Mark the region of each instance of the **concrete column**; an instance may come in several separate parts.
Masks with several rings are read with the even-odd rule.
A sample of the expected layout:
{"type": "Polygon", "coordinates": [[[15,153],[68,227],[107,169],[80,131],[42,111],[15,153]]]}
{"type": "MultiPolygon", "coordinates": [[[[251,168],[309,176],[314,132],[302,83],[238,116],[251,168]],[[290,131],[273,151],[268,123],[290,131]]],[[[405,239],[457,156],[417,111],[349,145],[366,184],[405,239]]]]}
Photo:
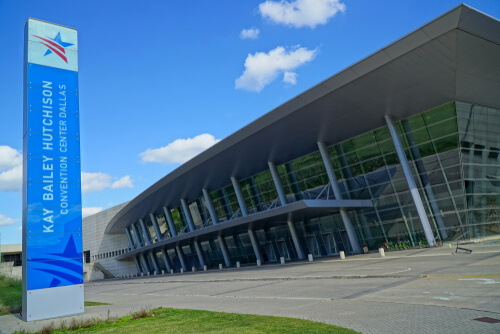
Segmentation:
{"type": "Polygon", "coordinates": [[[157,222],[156,216],[154,214],[150,213],[150,218],[152,222],[157,238],[157,242],[161,241],[162,238],[159,226],[157,222]]]}
{"type": "Polygon", "coordinates": [[[243,216],[247,216],[248,215],[248,211],[240,185],[238,179],[235,177],[231,177],[232,184],[235,191],[241,212],[243,216]]]}
{"type": "Polygon", "coordinates": [[[135,248],[135,247],[133,243],[132,238],[128,229],[128,227],[126,227],[125,230],[127,237],[128,240],[130,245],[130,247],[133,251],[135,248]]]}
{"type": "MultiPolygon", "coordinates": [[[[342,200],[342,194],[330,160],[326,146],[324,142],[317,142],[319,150],[333,190],[336,200],[342,200]]],[[[347,212],[344,208],[340,208],[340,212],[351,246],[355,254],[360,254],[362,251],[356,234],[353,226],[347,212]]]]}
{"type": "Polygon", "coordinates": [[[285,191],[284,191],[278,171],[276,166],[274,162],[269,161],[268,164],[277,192],[280,199],[281,205],[283,206],[287,204],[287,200],[285,191]]]}
{"type": "Polygon", "coordinates": [[[181,204],[183,209],[184,215],[187,221],[188,227],[191,232],[195,231],[195,226],[190,212],[189,207],[185,199],[181,199],[181,204]]]}
{"type": "Polygon", "coordinates": [[[150,272],[150,268],[149,267],[146,259],[144,255],[145,254],[140,254],[140,258],[143,269],[143,274],[146,274],[150,272]]]}
{"type": "Polygon", "coordinates": [[[413,200],[423,227],[426,238],[429,246],[436,246],[434,236],[430,225],[421,199],[413,177],[411,171],[410,166],[406,157],[403,146],[401,142],[398,134],[394,124],[390,116],[386,114],[385,119],[387,124],[402,168],[411,193],[413,198],[413,200]]]}
{"type": "Polygon", "coordinates": [[[206,264],[203,251],[201,246],[199,242],[198,241],[194,241],[194,245],[198,256],[201,267],[205,267],[206,265],[206,264]]]}
{"type": "Polygon", "coordinates": [[[446,229],[445,224],[443,219],[433,191],[430,182],[427,172],[423,163],[421,157],[418,147],[416,147],[416,141],[412,132],[411,127],[408,120],[403,120],[402,123],[404,130],[405,130],[407,139],[411,146],[410,149],[415,160],[415,164],[419,174],[419,176],[430,204],[432,211],[439,229],[440,234],[442,239],[446,239],[448,236],[446,229]]]}
{"type": "Polygon", "coordinates": [[[172,267],[170,263],[167,251],[164,249],[162,249],[162,257],[168,272],[170,273],[172,269],[172,267]]]}
{"type": "Polygon", "coordinates": [[[163,207],[164,212],[167,222],[170,232],[171,236],[173,237],[177,236],[177,231],[176,231],[174,222],[172,217],[171,212],[167,207],[163,207]]]}
{"type": "Polygon", "coordinates": [[[140,235],[139,230],[137,227],[138,226],[134,223],[131,224],[131,225],[133,229],[136,236],[137,242],[138,247],[136,248],[140,248],[141,246],[145,246],[146,243],[143,244],[145,245],[141,245],[141,239],[144,237],[140,235]]]}
{"type": "Polygon", "coordinates": [[[140,258],[139,260],[138,256],[134,256],[134,261],[139,274],[143,274],[141,273],[143,272],[140,264],[140,258]]]}
{"type": "Polygon", "coordinates": [[[205,200],[213,225],[215,225],[219,223],[217,214],[215,209],[209,192],[207,189],[203,188],[202,190],[205,200]]]}
{"type": "Polygon", "coordinates": [[[144,233],[146,245],[149,245],[153,243],[151,239],[151,237],[145,223],[143,219],[139,219],[139,222],[141,226],[144,233]]]}
{"type": "Polygon", "coordinates": [[[288,216],[287,222],[291,236],[292,236],[293,241],[298,257],[301,260],[305,259],[305,255],[299,240],[297,231],[290,214],[288,216]]]}
{"type": "Polygon", "coordinates": [[[249,228],[248,232],[251,242],[257,261],[263,262],[263,257],[260,248],[260,244],[254,230],[250,229],[249,228]]]}
{"type": "Polygon", "coordinates": [[[179,246],[175,246],[175,247],[177,254],[178,257],[181,264],[182,269],[185,271],[187,271],[187,268],[186,263],[184,259],[184,255],[181,247],[179,246]]]}
{"type": "Polygon", "coordinates": [[[152,263],[157,274],[161,272],[158,261],[155,254],[152,253],[154,252],[150,252],[149,255],[152,263]]]}
{"type": "Polygon", "coordinates": [[[223,254],[224,259],[227,267],[231,267],[232,265],[232,264],[229,252],[228,251],[226,243],[224,238],[220,236],[218,236],[218,239],[221,250],[223,254]]]}

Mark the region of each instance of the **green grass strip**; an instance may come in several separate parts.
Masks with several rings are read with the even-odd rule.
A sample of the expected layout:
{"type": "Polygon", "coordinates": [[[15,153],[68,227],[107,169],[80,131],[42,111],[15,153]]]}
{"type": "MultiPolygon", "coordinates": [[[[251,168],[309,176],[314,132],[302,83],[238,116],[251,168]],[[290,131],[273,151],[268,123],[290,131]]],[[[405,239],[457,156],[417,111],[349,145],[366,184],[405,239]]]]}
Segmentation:
{"type": "Polygon", "coordinates": [[[64,323],[58,328],[54,328],[54,325],[47,326],[37,333],[47,334],[54,333],[135,333],[145,333],[149,334],[158,333],[236,333],[240,334],[253,333],[321,333],[352,334],[358,332],[340,327],[301,319],[270,316],[251,315],[194,310],[165,308],[161,307],[153,310],[142,310],[131,315],[119,318],[112,318],[104,320],[92,319],[78,321],[74,320],[69,323],[64,323]]]}
{"type": "Polygon", "coordinates": [[[91,306],[108,305],[112,305],[109,303],[100,302],[84,301],[84,302],[84,306],[91,306]]]}

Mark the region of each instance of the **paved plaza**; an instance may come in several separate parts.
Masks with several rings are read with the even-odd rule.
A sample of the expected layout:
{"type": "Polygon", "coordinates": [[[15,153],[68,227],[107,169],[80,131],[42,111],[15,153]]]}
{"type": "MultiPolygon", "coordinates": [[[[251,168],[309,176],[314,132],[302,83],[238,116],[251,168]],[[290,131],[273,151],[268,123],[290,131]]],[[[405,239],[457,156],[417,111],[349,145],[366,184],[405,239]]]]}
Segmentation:
{"type": "MultiPolygon", "coordinates": [[[[86,307],[84,317],[122,316],[145,307],[169,307],[292,317],[312,320],[346,327],[365,333],[500,333],[500,323],[490,323],[474,320],[480,318],[500,319],[500,244],[496,243],[463,246],[473,250],[472,255],[446,246],[440,248],[391,252],[382,258],[376,253],[348,257],[345,261],[333,258],[312,262],[295,262],[282,265],[265,265],[190,273],[125,279],[118,279],[90,282],[85,285],[85,300],[113,304],[108,306],[86,307]]],[[[29,330],[39,329],[51,320],[23,323],[17,315],[0,316],[0,333],[11,333],[22,328],[29,330]]]]}

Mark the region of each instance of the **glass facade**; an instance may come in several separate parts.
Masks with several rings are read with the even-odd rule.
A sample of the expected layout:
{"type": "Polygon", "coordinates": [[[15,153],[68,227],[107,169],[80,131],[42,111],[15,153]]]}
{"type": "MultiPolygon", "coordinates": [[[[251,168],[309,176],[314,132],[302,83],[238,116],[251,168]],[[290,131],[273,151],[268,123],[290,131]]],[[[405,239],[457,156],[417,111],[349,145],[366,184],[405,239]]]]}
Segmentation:
{"type": "MultiPolygon", "coordinates": [[[[438,243],[479,238],[500,234],[500,110],[462,102],[451,102],[394,123],[407,159],[435,239],[438,243]]],[[[421,221],[387,126],[385,126],[330,146],[327,150],[344,199],[360,199],[372,201],[373,207],[347,210],[361,245],[374,250],[387,243],[404,243],[410,247],[422,247],[427,243],[421,221]]],[[[331,193],[328,176],[319,150],[277,166],[280,179],[289,202],[307,199],[325,199],[324,193],[331,193]]],[[[352,252],[351,246],[341,215],[337,213],[293,222],[297,229],[300,245],[305,253],[316,257],[335,255],[341,251],[352,252]]],[[[255,231],[264,262],[276,262],[281,256],[290,261],[299,258],[286,221],[270,221],[268,227],[255,231]]],[[[249,215],[279,206],[278,194],[269,169],[239,181],[249,215]]],[[[209,193],[220,224],[242,216],[234,189],[228,177],[228,185],[209,193]]],[[[233,265],[237,260],[242,264],[255,263],[257,259],[247,232],[224,236],[233,265]]],[[[196,228],[203,228],[212,224],[205,200],[202,196],[188,204],[196,228]]],[[[216,267],[224,261],[218,239],[200,242],[208,267],[216,267]]],[[[179,234],[187,231],[183,209],[172,209],[172,216],[179,234]]],[[[201,266],[194,246],[182,246],[188,266],[201,266]]],[[[164,215],[159,215],[158,222],[162,235],[170,236],[164,215]]],[[[169,249],[168,254],[175,268],[180,268],[176,253],[169,249]]],[[[129,229],[130,234],[135,237],[134,229],[129,229]]],[[[145,221],[151,233],[150,221],[145,221]]],[[[140,235],[139,241],[142,245],[144,237],[140,235]]]]}

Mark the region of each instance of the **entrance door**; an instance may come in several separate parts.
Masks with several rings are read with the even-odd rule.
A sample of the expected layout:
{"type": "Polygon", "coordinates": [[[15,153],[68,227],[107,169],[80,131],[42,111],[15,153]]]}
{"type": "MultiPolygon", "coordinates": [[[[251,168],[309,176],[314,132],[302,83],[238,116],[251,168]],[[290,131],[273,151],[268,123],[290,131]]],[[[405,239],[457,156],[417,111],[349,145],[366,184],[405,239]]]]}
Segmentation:
{"type": "Polygon", "coordinates": [[[285,260],[291,260],[290,254],[287,246],[285,240],[280,240],[276,242],[278,247],[278,250],[280,254],[280,256],[285,258],[285,260]]]}
{"type": "Polygon", "coordinates": [[[269,262],[276,262],[277,260],[276,255],[275,253],[272,245],[271,242],[266,242],[263,246],[269,262]]]}
{"type": "Polygon", "coordinates": [[[338,255],[339,251],[333,235],[333,233],[327,233],[322,235],[326,250],[328,255],[338,255]]]}
{"type": "Polygon", "coordinates": [[[309,253],[313,255],[313,257],[320,257],[321,255],[317,239],[315,235],[313,235],[305,238],[307,246],[309,253]]]}

